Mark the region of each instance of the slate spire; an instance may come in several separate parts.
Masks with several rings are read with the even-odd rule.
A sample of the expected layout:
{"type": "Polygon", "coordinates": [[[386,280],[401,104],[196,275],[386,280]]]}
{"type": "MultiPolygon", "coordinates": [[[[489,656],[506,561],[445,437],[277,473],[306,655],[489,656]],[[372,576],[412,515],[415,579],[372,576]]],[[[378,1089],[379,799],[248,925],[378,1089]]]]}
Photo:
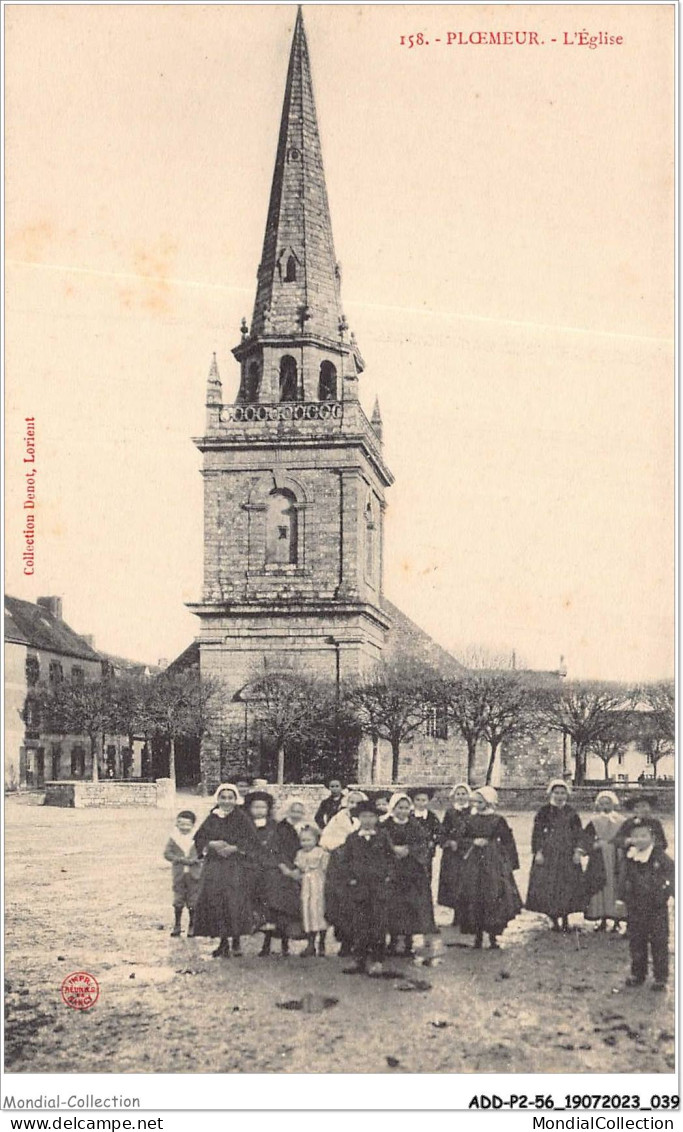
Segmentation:
{"type": "Polygon", "coordinates": [[[273,179],[251,328],[252,337],[309,335],[337,342],[342,318],[339,270],[335,256],[307,43],[302,11],[299,6],[294,28],[273,179]]]}

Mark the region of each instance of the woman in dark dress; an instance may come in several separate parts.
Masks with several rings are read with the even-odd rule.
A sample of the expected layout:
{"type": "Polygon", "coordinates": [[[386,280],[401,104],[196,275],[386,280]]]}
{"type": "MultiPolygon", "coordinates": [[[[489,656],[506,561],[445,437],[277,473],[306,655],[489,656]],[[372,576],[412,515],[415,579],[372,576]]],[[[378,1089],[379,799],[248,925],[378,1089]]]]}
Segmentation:
{"type": "Polygon", "coordinates": [[[543,806],[535,816],[532,835],[532,861],[526,905],[527,909],[543,913],[550,917],[553,931],[570,931],[568,918],[571,913],[583,911],[586,903],[585,888],[581,866],[584,838],[580,817],[568,803],[570,788],[562,779],[554,779],[548,786],[549,803],[543,806]]]}
{"type": "Polygon", "coordinates": [[[268,867],[265,871],[265,894],[268,918],[274,925],[274,929],[265,931],[263,944],[260,955],[265,956],[269,955],[273,936],[280,936],[282,957],[289,956],[289,939],[302,938],[300,885],[297,879],[298,875],[294,865],[294,859],[300,847],[298,830],[305,821],[305,805],[300,799],[291,799],[288,804],[285,818],[276,824],[275,832],[269,850],[272,863],[277,867],[268,867]]]}
{"type": "MultiPolygon", "coordinates": [[[[253,790],[245,796],[245,810],[251,819],[260,848],[256,858],[251,864],[251,878],[252,882],[251,899],[254,929],[272,933],[275,929],[275,924],[270,918],[270,912],[267,899],[269,876],[277,881],[281,876],[276,848],[278,824],[272,817],[272,811],[275,801],[272,795],[263,790],[253,790]]],[[[259,954],[267,954],[269,950],[263,951],[259,954]]]]}
{"type": "Polygon", "coordinates": [[[444,815],[440,837],[442,848],[442,854],[437,899],[439,904],[454,910],[454,921],[457,904],[456,894],[458,890],[464,854],[468,846],[464,838],[464,830],[471,811],[472,801],[472,793],[468,784],[458,783],[451,792],[451,804],[444,815]]]}
{"type": "Polygon", "coordinates": [[[252,865],[259,848],[253,825],[245,813],[236,787],[232,784],[220,784],[214,797],[216,805],[195,834],[195,840],[198,856],[205,860],[200,891],[196,907],[194,928],[196,936],[220,937],[220,943],[212,956],[230,958],[230,939],[232,939],[232,955],[241,955],[240,936],[253,932],[253,918],[251,901],[252,883],[252,865]]]}
{"type": "Polygon", "coordinates": [[[488,933],[490,948],[499,948],[497,938],[522,909],[522,902],[513,874],[520,866],[513,833],[504,818],[496,812],[497,793],[491,786],[483,786],[473,794],[473,810],[467,819],[462,835],[466,847],[460,869],[460,881],[456,897],[455,921],[465,934],[475,934],[474,948],[482,948],[483,932],[488,933]]]}
{"type": "Polygon", "coordinates": [[[404,937],[404,956],[413,956],[413,935],[418,934],[432,934],[436,932],[433,910],[429,872],[431,858],[428,839],[422,827],[412,816],[412,801],[407,794],[397,793],[392,796],[386,818],[381,825],[393,848],[395,863],[389,888],[388,915],[388,927],[390,938],[387,954],[396,956],[399,938],[404,937]]]}

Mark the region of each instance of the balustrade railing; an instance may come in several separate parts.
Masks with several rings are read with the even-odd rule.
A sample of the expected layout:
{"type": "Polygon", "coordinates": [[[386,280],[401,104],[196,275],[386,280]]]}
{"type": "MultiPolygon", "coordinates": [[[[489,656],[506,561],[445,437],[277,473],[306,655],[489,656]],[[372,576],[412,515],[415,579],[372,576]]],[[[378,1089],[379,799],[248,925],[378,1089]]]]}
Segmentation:
{"type": "Polygon", "coordinates": [[[224,406],[220,413],[221,425],[238,424],[293,422],[299,423],[309,421],[313,422],[342,421],[344,413],[344,404],[338,401],[327,401],[325,402],[287,402],[268,404],[259,403],[224,406]]]}

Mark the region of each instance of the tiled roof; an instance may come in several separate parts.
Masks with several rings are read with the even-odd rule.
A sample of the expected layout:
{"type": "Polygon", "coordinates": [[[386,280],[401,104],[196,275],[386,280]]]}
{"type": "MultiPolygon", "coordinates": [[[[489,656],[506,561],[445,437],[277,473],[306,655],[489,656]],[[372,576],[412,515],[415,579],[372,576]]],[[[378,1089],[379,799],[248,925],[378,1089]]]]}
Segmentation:
{"type": "Polygon", "coordinates": [[[108,662],[112,668],[126,674],[136,676],[153,676],[158,674],[163,670],[161,666],[130,660],[130,659],[106,653],[101,653],[102,658],[108,662]]]}
{"type": "Polygon", "coordinates": [[[165,670],[167,672],[179,672],[191,667],[199,666],[199,645],[197,641],[193,641],[184,651],[169,664],[165,670]]]}
{"type": "Polygon", "coordinates": [[[389,660],[407,654],[418,657],[428,665],[447,675],[453,675],[465,671],[465,667],[450,653],[438,644],[421,628],[385,597],[382,597],[382,605],[391,618],[393,623],[387,639],[384,656],[389,660]]]}
{"type": "Polygon", "coordinates": [[[55,617],[46,609],[35,604],[5,595],[5,640],[56,653],[91,660],[102,660],[101,655],[63,621],[55,617]]]}
{"type": "MultiPolygon", "coordinates": [[[[382,605],[392,620],[392,627],[388,635],[384,654],[389,661],[400,655],[408,655],[419,658],[445,675],[454,675],[467,669],[451,654],[439,645],[422,629],[391,602],[383,596],[382,605]]],[[[199,644],[195,640],[176,658],[170,663],[166,671],[179,671],[199,664],[199,644]]]]}

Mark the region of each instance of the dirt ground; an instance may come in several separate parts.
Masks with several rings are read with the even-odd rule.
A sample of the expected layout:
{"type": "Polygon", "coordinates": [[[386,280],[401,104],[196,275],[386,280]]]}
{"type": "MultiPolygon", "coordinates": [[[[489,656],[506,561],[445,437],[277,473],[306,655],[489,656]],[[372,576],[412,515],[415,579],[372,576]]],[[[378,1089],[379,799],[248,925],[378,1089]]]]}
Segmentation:
{"type": "MultiPolygon", "coordinates": [[[[154,810],[69,810],[31,805],[28,799],[10,798],[6,804],[6,1069],[13,1072],[369,1072],[671,1072],[674,1068],[674,989],[658,995],[648,987],[627,990],[628,944],[622,937],[598,934],[574,916],[578,929],[566,936],[549,933],[546,918],[525,912],[504,932],[501,951],[472,951],[470,939],[443,925],[443,962],[429,969],[392,959],[393,978],[375,979],[344,974],[333,944],[328,959],[258,959],[260,935],[244,941],[244,959],[213,960],[209,939],[170,939],[170,868],[161,857],[171,822],[167,813],[154,810]],[[76,1012],[61,1001],[62,978],[75,971],[89,971],[100,983],[100,998],[92,1009],[76,1012]],[[278,1006],[301,999],[313,1012],[278,1006]]],[[[528,875],[531,814],[508,815],[523,859],[517,882],[524,896],[528,875]]],[[[192,806],[203,814],[207,803],[192,798],[192,806]]],[[[436,918],[445,926],[449,912],[441,908],[436,918]]],[[[665,822],[671,844],[674,823],[665,822]]],[[[179,795],[179,809],[191,801],[179,795]]]]}

